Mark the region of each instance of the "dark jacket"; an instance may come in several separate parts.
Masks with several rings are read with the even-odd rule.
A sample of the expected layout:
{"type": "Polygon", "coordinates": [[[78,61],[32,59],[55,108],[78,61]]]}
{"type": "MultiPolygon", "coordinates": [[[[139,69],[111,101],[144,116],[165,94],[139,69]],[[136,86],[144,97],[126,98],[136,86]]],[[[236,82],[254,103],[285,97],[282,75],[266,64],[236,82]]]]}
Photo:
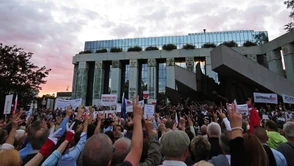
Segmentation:
{"type": "Polygon", "coordinates": [[[215,156],[217,156],[221,154],[223,154],[223,153],[219,144],[219,138],[213,137],[211,138],[209,138],[208,141],[209,141],[211,145],[211,149],[210,153],[209,158],[210,159],[215,156]]]}

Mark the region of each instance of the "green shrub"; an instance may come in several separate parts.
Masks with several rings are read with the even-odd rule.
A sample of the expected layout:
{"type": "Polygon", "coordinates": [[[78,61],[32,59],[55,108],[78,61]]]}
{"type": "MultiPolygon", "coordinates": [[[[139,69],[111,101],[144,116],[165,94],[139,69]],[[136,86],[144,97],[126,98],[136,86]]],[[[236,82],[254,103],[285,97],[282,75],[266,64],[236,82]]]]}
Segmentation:
{"type": "Polygon", "coordinates": [[[183,49],[195,49],[195,46],[190,44],[185,44],[184,46],[183,44],[183,49]]]}
{"type": "Polygon", "coordinates": [[[248,40],[244,43],[243,44],[244,47],[257,46],[257,44],[248,40]]]}
{"type": "Polygon", "coordinates": [[[86,50],[84,51],[80,51],[79,54],[89,54],[93,52],[90,50],[86,50]]]}
{"type": "Polygon", "coordinates": [[[177,46],[173,44],[165,44],[167,45],[163,45],[162,49],[167,51],[171,51],[172,50],[177,49],[177,46]]]}
{"type": "Polygon", "coordinates": [[[233,40],[228,42],[223,42],[222,44],[227,46],[228,47],[238,47],[238,44],[234,41],[233,40]]]}
{"type": "Polygon", "coordinates": [[[148,46],[150,47],[145,48],[145,52],[146,51],[159,50],[158,47],[152,46],[148,46]]]}
{"type": "Polygon", "coordinates": [[[107,53],[107,49],[103,48],[105,49],[100,49],[96,50],[96,53],[107,53]]]}
{"type": "Polygon", "coordinates": [[[121,48],[114,47],[110,49],[110,52],[122,52],[122,48],[121,48]]]}
{"type": "Polygon", "coordinates": [[[206,43],[201,46],[203,48],[215,48],[216,46],[216,44],[212,43],[206,43]]]}
{"type": "Polygon", "coordinates": [[[133,47],[128,48],[128,50],[126,51],[131,52],[138,52],[142,51],[142,48],[138,46],[133,47]]]}

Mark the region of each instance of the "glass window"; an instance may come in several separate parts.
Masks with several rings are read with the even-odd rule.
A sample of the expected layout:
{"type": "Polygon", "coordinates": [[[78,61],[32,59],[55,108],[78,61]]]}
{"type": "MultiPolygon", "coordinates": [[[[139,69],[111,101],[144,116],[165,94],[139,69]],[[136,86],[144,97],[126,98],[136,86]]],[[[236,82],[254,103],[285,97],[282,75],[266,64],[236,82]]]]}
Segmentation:
{"type": "Polygon", "coordinates": [[[166,82],[166,63],[159,63],[158,66],[158,90],[159,93],[163,93],[165,92],[166,82]]]}

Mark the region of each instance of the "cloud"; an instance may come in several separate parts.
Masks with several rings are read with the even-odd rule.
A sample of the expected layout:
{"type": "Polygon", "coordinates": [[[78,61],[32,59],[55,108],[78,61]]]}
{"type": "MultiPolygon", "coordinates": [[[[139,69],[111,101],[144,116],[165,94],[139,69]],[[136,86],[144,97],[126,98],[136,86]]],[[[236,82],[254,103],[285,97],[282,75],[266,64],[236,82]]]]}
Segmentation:
{"type": "Polygon", "coordinates": [[[270,40],[286,32],[283,29],[285,24],[289,22],[289,12],[284,4],[279,0],[272,0],[270,4],[267,0],[250,0],[246,1],[242,0],[229,1],[225,0],[219,0],[216,4],[214,0],[201,1],[199,0],[187,0],[183,1],[173,0],[119,0],[105,1],[89,0],[85,1],[81,0],[64,1],[24,0],[10,0],[1,2],[0,9],[0,42],[9,45],[16,45],[34,53],[33,62],[39,66],[46,66],[52,70],[48,78],[47,84],[43,86],[42,93],[60,91],[64,91],[67,85],[71,87],[72,81],[73,65],[71,64],[73,56],[84,48],[84,41],[137,37],[143,37],[173,35],[185,35],[189,33],[201,32],[205,29],[210,32],[214,31],[237,30],[267,30],[269,33],[270,40]]]}
{"type": "Polygon", "coordinates": [[[71,63],[72,56],[78,52],[82,48],[83,42],[79,41],[77,36],[90,21],[98,18],[99,16],[96,12],[86,9],[73,8],[68,6],[56,4],[58,2],[48,1],[31,1],[11,0],[2,2],[0,8],[0,21],[1,27],[0,34],[1,42],[6,45],[16,45],[25,49],[26,50],[34,53],[32,60],[37,66],[45,66],[52,69],[48,78],[47,84],[43,85],[43,91],[59,91],[65,89],[60,87],[71,86],[73,67],[71,63]]]}

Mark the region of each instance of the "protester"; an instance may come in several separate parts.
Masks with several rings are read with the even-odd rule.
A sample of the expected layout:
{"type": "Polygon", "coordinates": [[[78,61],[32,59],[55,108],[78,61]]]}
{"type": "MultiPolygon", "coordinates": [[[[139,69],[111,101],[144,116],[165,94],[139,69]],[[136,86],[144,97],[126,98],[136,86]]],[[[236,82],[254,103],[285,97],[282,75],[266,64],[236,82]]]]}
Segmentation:
{"type": "Polygon", "coordinates": [[[157,109],[153,116],[143,116],[143,109],[137,98],[132,101],[132,112],[121,114],[123,110],[107,113],[107,107],[99,106],[80,106],[76,108],[56,109],[57,110],[42,109],[26,118],[22,109],[15,114],[0,119],[0,165],[20,165],[33,166],[37,165],[48,166],[62,165],[67,166],[75,165],[82,166],[116,166],[120,165],[127,166],[183,165],[206,165],[227,166],[276,165],[280,166],[293,165],[294,143],[293,122],[286,122],[283,129],[286,139],[278,132],[282,127],[281,117],[288,115],[287,120],[291,120],[291,112],[281,105],[281,110],[272,105],[267,105],[262,109],[261,116],[276,110],[272,120],[263,120],[265,127],[260,126],[259,115],[253,102],[249,99],[247,103],[250,109],[247,116],[241,115],[236,108],[235,102],[225,108],[222,104],[218,106],[210,103],[204,103],[200,104],[195,101],[188,102],[183,99],[184,103],[174,105],[168,104],[157,104],[157,109]]]}

